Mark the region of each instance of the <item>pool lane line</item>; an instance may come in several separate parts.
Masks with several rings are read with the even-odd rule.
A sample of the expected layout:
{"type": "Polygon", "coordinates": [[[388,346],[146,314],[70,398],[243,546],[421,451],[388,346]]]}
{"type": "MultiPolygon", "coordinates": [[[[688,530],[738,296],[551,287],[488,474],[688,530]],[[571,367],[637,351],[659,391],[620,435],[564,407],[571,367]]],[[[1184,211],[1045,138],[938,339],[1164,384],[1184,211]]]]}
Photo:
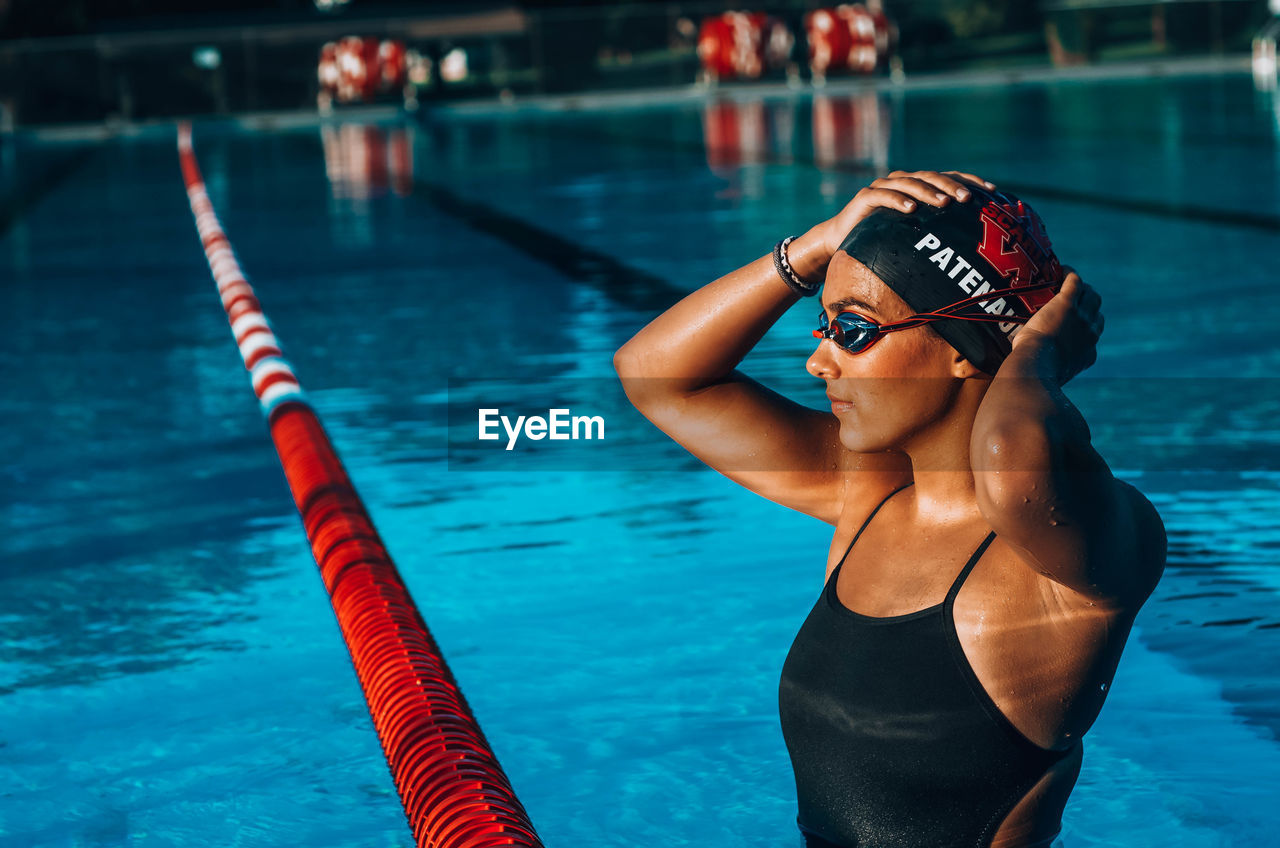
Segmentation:
{"type": "MultiPolygon", "coordinates": [[[[1216,224],[1268,232],[1280,232],[1280,216],[1269,214],[1137,198],[1126,198],[1099,192],[1075,190],[1015,181],[995,180],[998,186],[1028,198],[1036,197],[1102,208],[1107,211],[1122,211],[1189,222],[1216,224]]],[[[567,128],[553,128],[543,123],[530,127],[547,135],[557,135],[609,146],[627,146],[645,149],[664,149],[703,156],[709,150],[716,150],[698,142],[567,128]]],[[[762,152],[743,156],[739,164],[794,165],[808,165],[820,171],[829,171],[862,177],[882,174],[864,161],[844,161],[822,164],[811,156],[762,152]]],[[[884,172],[908,169],[890,162],[884,172]]]]}
{"type": "Polygon", "coordinates": [[[617,303],[639,310],[665,309],[687,293],[663,277],[628,264],[614,256],[578,243],[556,232],[502,211],[487,203],[464,198],[455,191],[439,183],[428,182],[415,177],[412,182],[412,193],[428,201],[434,208],[474,230],[495,238],[533,259],[551,267],[569,279],[590,284],[600,289],[617,303]]]}
{"type": "Polygon", "coordinates": [[[82,169],[100,150],[100,146],[96,145],[66,153],[54,164],[40,172],[30,185],[0,199],[0,240],[4,237],[12,227],[39,204],[43,199],[74,174],[82,169]]]}
{"type": "Polygon", "coordinates": [[[178,128],[179,159],[192,214],[234,336],[262,409],[349,653],[417,846],[421,848],[488,848],[492,846],[543,846],[388,553],[319,420],[306,397],[234,255],[210,201],[192,147],[190,124],[178,128]]]}

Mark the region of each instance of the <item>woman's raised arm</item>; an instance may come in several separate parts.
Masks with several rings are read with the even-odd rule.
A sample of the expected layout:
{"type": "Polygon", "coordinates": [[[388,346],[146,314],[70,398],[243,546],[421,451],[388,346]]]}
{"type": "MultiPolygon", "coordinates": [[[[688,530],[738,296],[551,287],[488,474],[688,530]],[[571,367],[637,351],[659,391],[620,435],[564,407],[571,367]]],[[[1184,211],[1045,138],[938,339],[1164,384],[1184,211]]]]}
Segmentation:
{"type": "MultiPolygon", "coordinates": [[[[766,498],[833,524],[838,520],[851,470],[901,475],[902,465],[893,456],[854,453],[843,447],[838,437],[839,423],[830,410],[811,409],[781,396],[735,369],[740,362],[781,315],[801,298],[777,274],[772,256],[767,255],[696,290],[659,315],[616,352],[613,361],[629,400],[657,427],[711,467],[766,498]]],[[[794,273],[808,283],[821,281],[832,256],[849,231],[874,208],[881,206],[910,211],[918,201],[941,206],[965,190],[961,182],[936,172],[894,173],[861,190],[840,213],[792,241],[787,252],[794,273]]]]}

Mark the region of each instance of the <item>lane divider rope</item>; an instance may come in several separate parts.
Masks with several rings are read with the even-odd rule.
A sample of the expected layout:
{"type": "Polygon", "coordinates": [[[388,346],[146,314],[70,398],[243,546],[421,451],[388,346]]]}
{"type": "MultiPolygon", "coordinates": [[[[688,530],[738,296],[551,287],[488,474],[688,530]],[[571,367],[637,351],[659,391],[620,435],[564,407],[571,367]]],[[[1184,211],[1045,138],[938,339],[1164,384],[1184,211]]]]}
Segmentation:
{"type": "Polygon", "coordinates": [[[209,199],[193,149],[190,124],[178,128],[179,159],[192,214],[228,320],[268,426],[352,661],[418,848],[479,848],[542,845],[360,500],[243,273],[209,199]]]}

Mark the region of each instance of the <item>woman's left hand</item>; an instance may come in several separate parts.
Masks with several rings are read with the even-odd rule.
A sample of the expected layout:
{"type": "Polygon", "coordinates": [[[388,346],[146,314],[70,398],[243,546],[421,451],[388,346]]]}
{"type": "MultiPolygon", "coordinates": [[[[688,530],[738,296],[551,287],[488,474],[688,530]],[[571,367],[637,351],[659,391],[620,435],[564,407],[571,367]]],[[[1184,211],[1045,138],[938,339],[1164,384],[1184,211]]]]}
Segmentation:
{"type": "Polygon", "coordinates": [[[1104,327],[1104,316],[1100,310],[1101,296],[1094,289],[1083,282],[1074,269],[1064,266],[1065,277],[1059,292],[1035,313],[1015,334],[1012,345],[1014,351],[1025,345],[1044,346],[1047,342],[1054,352],[1059,386],[1063,385],[1073,377],[1093,364],[1097,357],[1096,345],[1104,327]]]}

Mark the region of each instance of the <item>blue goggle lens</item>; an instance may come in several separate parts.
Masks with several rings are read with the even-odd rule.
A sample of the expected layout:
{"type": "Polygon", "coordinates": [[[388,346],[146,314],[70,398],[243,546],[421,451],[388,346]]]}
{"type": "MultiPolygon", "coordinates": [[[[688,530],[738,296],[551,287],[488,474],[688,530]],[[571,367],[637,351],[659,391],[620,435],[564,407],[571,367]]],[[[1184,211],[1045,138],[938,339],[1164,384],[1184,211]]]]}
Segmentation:
{"type": "Polygon", "coordinates": [[[832,339],[838,345],[851,352],[858,352],[870,344],[878,334],[879,327],[851,313],[842,313],[837,316],[834,327],[830,325],[825,311],[821,311],[819,321],[820,333],[821,337],[832,339]]]}

